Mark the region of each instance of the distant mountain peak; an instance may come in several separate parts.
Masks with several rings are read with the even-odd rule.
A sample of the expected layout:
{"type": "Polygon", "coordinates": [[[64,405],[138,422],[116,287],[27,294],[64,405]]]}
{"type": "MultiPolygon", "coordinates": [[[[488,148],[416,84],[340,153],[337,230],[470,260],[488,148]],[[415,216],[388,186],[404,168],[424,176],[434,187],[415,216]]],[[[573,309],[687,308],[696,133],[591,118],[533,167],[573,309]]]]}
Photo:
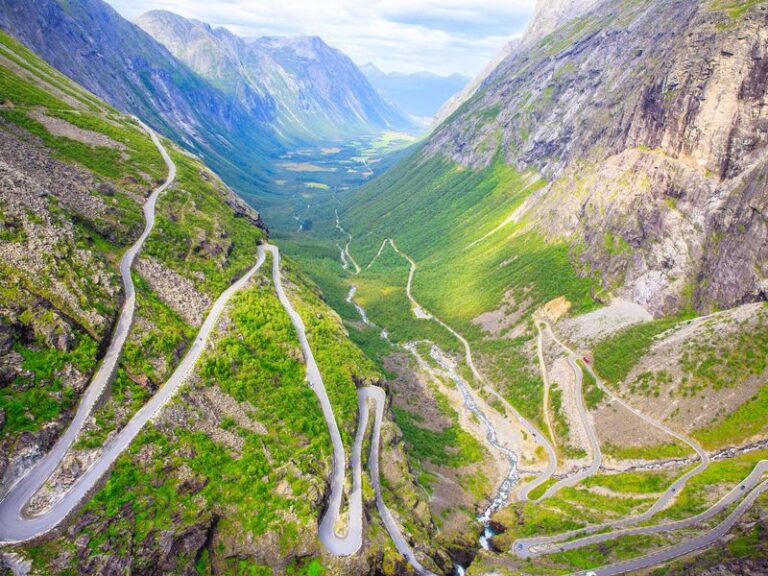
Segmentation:
{"type": "Polygon", "coordinates": [[[371,62],[367,62],[367,63],[360,65],[359,68],[362,72],[366,74],[370,73],[377,74],[385,74],[381,69],[371,62]]]}
{"type": "Polygon", "coordinates": [[[161,22],[167,25],[173,25],[188,30],[198,27],[205,28],[208,32],[213,33],[213,28],[208,24],[197,19],[187,18],[167,10],[158,9],[147,11],[136,19],[136,24],[143,28],[142,23],[157,22],[161,22]]]}
{"type": "Polygon", "coordinates": [[[244,39],[224,28],[212,28],[208,24],[161,11],[153,11],[142,16],[137,22],[143,29],[166,47],[177,58],[223,91],[237,98],[248,108],[251,101],[267,97],[274,106],[273,127],[285,138],[309,139],[354,136],[385,130],[414,128],[408,119],[376,92],[362,73],[347,56],[317,36],[265,37],[244,39]]]}
{"type": "Polygon", "coordinates": [[[270,50],[287,50],[299,57],[311,60],[320,60],[324,55],[331,54],[338,54],[343,56],[343,53],[327,44],[323,39],[317,36],[288,36],[284,37],[274,36],[268,36],[251,40],[250,45],[270,50]]]}
{"type": "MultiPolygon", "coordinates": [[[[58,69],[116,108],[141,118],[154,128],[206,158],[207,162],[219,172],[250,182],[263,183],[264,158],[280,149],[270,123],[273,113],[270,99],[256,94],[245,107],[191,70],[166,47],[137,25],[128,21],[103,0],[4,0],[0,5],[0,28],[7,31],[58,69]],[[240,146],[244,151],[234,163],[225,146],[240,146]]],[[[144,16],[149,20],[162,21],[181,37],[193,30],[202,30],[202,25],[167,12],[155,12],[144,16]]]]}

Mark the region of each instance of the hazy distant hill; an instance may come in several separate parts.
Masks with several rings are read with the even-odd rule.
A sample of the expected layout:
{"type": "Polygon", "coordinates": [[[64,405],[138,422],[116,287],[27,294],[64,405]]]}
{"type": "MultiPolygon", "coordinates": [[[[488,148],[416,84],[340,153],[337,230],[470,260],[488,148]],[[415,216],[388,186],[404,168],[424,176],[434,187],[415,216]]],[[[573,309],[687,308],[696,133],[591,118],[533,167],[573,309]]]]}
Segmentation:
{"type": "Polygon", "coordinates": [[[371,63],[367,63],[360,68],[374,87],[386,98],[392,102],[401,110],[416,118],[432,118],[440,108],[453,96],[461,91],[469,81],[467,77],[457,74],[446,76],[441,76],[426,72],[420,72],[409,74],[396,72],[385,73],[371,63]]]}

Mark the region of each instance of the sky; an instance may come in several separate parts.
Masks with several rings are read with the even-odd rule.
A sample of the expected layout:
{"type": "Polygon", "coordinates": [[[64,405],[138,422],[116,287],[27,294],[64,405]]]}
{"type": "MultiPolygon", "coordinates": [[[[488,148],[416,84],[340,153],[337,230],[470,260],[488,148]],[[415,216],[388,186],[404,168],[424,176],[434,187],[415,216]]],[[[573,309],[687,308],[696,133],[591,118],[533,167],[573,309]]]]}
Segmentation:
{"type": "Polygon", "coordinates": [[[470,77],[478,72],[512,39],[521,35],[533,12],[535,0],[106,0],[125,17],[131,20],[152,9],[164,9],[217,26],[224,26],[244,38],[268,35],[317,35],[333,46],[342,50],[358,64],[372,62],[386,72],[396,71],[405,72],[428,71],[439,74],[459,73],[470,77]]]}

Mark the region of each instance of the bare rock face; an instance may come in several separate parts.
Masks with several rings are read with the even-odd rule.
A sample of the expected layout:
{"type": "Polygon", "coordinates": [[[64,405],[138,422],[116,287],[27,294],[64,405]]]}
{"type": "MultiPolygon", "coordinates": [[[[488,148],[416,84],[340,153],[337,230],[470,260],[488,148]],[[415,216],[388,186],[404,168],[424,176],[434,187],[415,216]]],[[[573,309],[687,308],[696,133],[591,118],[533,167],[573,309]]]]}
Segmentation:
{"type": "Polygon", "coordinates": [[[720,307],[757,300],[768,300],[768,187],[766,183],[768,176],[768,161],[748,174],[744,181],[733,187],[710,217],[710,234],[704,248],[695,297],[698,306],[709,302],[720,307]],[[716,282],[705,282],[707,275],[717,278],[716,282]]]}
{"type": "Polygon", "coordinates": [[[143,256],[136,261],[136,270],[147,281],[154,292],[189,324],[193,326],[200,326],[211,303],[211,298],[206,294],[201,293],[195,288],[194,283],[151,257],[143,256]]]}
{"type": "Polygon", "coordinates": [[[515,39],[505,46],[489,64],[460,92],[448,100],[436,114],[433,125],[438,126],[451,116],[464,103],[477,93],[489,79],[500,64],[517,51],[524,50],[571,20],[585,13],[600,1],[598,0],[538,0],[533,18],[521,39],[515,39]]]}
{"type": "MultiPolygon", "coordinates": [[[[120,526],[131,526],[135,524],[135,512],[130,504],[125,504],[113,518],[102,519],[91,513],[84,514],[67,530],[71,539],[80,534],[75,541],[76,549],[76,561],[78,572],[84,574],[93,574],[116,575],[129,573],[144,576],[152,576],[171,573],[189,575],[196,574],[194,566],[196,560],[209,539],[210,534],[216,524],[216,517],[207,515],[189,523],[178,521],[178,525],[171,529],[158,532],[150,532],[142,542],[133,544],[122,552],[109,549],[94,553],[90,546],[90,537],[81,531],[86,527],[97,533],[120,526]]],[[[132,534],[127,530],[123,542],[132,543],[132,534]]]]}
{"type": "Polygon", "coordinates": [[[426,154],[446,155],[465,167],[479,168],[491,164],[500,147],[508,163],[522,169],[535,169],[552,182],[531,204],[526,219],[551,241],[569,241],[579,268],[603,278],[604,287],[661,314],[692,306],[704,311],[766,298],[766,173],[768,162],[768,25],[768,6],[760,2],[737,18],[696,0],[632,3],[602,0],[540,2],[538,14],[520,48],[506,57],[457,116],[438,128],[426,146],[426,154]]]}
{"type": "Polygon", "coordinates": [[[520,47],[526,47],[543,38],[571,20],[585,13],[601,0],[537,0],[534,16],[526,31],[520,47]]]}
{"type": "MultiPolygon", "coordinates": [[[[3,219],[16,218],[22,225],[13,242],[0,242],[0,259],[7,265],[23,271],[31,281],[51,276],[49,291],[62,300],[59,306],[78,319],[91,331],[98,333],[108,328],[110,319],[96,310],[94,297],[98,296],[101,304],[115,308],[120,281],[103,258],[96,258],[95,252],[76,246],[75,222],[86,221],[104,226],[99,231],[118,245],[139,232],[114,222],[114,211],[100,196],[90,193],[101,184],[86,170],[52,159],[37,139],[25,133],[15,134],[10,130],[0,130],[0,203],[3,219]],[[72,281],[67,282],[57,270],[65,267],[72,271],[72,281]],[[73,215],[70,219],[56,214],[56,206],[73,215]]],[[[51,327],[44,339],[59,350],[67,349],[72,344],[64,322],[51,327]]],[[[53,308],[41,300],[35,308],[53,308]]]]}

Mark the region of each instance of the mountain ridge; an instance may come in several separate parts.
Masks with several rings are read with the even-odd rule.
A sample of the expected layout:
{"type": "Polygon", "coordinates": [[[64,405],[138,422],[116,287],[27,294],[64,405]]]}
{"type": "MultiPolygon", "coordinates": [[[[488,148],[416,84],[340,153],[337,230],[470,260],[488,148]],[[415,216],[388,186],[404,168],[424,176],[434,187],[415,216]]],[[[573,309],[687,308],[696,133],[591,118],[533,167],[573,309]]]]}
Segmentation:
{"type": "Polygon", "coordinates": [[[267,37],[246,40],[221,27],[214,27],[202,22],[188,19],[168,11],[150,11],[137,18],[137,24],[167,48],[178,58],[202,76],[246,106],[256,97],[269,99],[274,117],[270,120],[277,132],[287,139],[297,138],[311,141],[324,138],[333,139],[392,129],[411,129],[411,124],[393,106],[382,100],[350,59],[317,36],[299,37],[267,37]]]}
{"type": "Polygon", "coordinates": [[[145,119],[151,126],[206,157],[213,167],[236,183],[258,189],[266,186],[268,169],[263,158],[279,151],[272,129],[266,124],[270,114],[268,102],[259,98],[249,112],[176,60],[164,47],[138,27],[124,19],[102,0],[69,0],[65,6],[54,0],[43,0],[31,3],[12,0],[0,5],[0,25],[57,68],[117,108],[145,119]],[[232,150],[239,147],[244,151],[235,157],[232,150]]]}
{"type": "Polygon", "coordinates": [[[764,87],[763,60],[753,57],[763,51],[764,33],[759,23],[766,7],[759,5],[735,19],[707,4],[655,2],[655,11],[610,0],[530,46],[507,56],[473,97],[465,102],[450,119],[435,129],[425,146],[427,155],[447,156],[461,165],[477,169],[491,165],[499,153],[509,165],[539,171],[550,183],[549,191],[531,199],[525,217],[548,237],[566,238],[580,249],[582,262],[605,274],[605,287],[627,285],[627,295],[660,314],[693,306],[701,310],[735,305],[764,295],[763,233],[755,217],[762,206],[758,191],[750,192],[757,213],[743,206],[743,184],[759,180],[766,147],[763,113],[753,113],[764,87]],[[739,225],[758,235],[752,241],[741,242],[735,257],[742,271],[737,282],[727,271],[727,254],[715,246],[726,214],[733,214],[739,225]],[[689,41],[680,43],[670,27],[659,25],[659,19],[689,31],[689,41]],[[615,199],[623,178],[630,178],[637,186],[615,199]],[[642,202],[652,197],[655,209],[642,202]]]}
{"type": "Polygon", "coordinates": [[[588,11],[602,0],[537,0],[533,17],[523,33],[522,37],[511,40],[467,85],[464,90],[457,94],[444,104],[436,114],[433,126],[437,126],[446,120],[463,104],[478,92],[484,83],[494,72],[499,65],[514,52],[528,47],[565,24],[588,11]]]}

